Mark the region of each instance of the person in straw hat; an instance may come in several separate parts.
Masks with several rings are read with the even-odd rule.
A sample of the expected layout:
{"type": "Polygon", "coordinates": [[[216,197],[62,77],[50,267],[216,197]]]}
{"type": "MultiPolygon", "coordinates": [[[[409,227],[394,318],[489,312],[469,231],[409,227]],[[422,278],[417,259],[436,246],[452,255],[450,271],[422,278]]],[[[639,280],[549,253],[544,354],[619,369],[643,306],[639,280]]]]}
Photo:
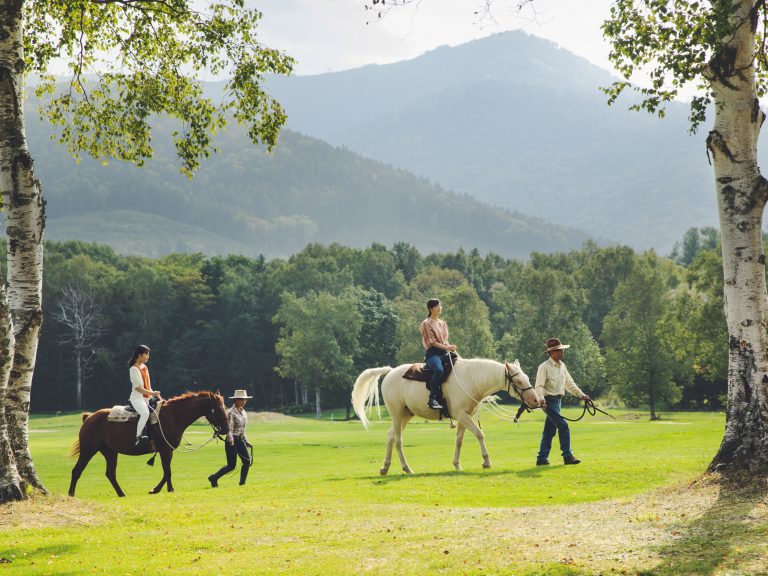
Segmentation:
{"type": "Polygon", "coordinates": [[[575,383],[563,361],[564,350],[571,346],[563,343],[557,338],[548,338],[545,345],[549,358],[538,366],[535,384],[535,390],[545,401],[546,419],[541,439],[539,452],[536,461],[536,466],[550,465],[548,458],[554,436],[558,434],[564,465],[578,465],[581,461],[572,454],[570,443],[570,430],[567,422],[560,413],[562,396],[566,390],[573,395],[585,400],[589,400],[589,396],[583,392],[575,383]]]}
{"type": "Polygon", "coordinates": [[[244,486],[251,463],[248,449],[249,445],[245,432],[248,420],[244,407],[246,400],[253,397],[247,395],[246,390],[237,389],[230,399],[234,400],[233,405],[228,411],[228,420],[229,430],[225,446],[227,464],[209,477],[208,480],[213,488],[218,487],[218,479],[235,468],[238,455],[242,464],[239,484],[244,486]]]}

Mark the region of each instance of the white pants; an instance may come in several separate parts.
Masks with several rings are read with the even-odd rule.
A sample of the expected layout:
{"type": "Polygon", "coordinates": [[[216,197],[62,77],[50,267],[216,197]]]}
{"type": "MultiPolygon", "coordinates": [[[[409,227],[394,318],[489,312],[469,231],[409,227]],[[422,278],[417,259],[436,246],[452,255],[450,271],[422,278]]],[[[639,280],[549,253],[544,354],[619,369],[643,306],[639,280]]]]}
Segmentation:
{"type": "Polygon", "coordinates": [[[146,399],[142,396],[137,397],[131,396],[129,399],[130,403],[139,415],[139,420],[138,418],[136,437],[140,436],[149,419],[150,413],[148,404],[146,399]]]}

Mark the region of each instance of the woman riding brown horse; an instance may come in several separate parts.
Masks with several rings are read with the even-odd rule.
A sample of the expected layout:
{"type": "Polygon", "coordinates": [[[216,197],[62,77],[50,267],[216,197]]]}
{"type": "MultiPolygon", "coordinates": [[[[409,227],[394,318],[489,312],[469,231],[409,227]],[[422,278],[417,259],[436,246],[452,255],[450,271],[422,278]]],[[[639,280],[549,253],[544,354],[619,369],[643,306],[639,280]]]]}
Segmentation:
{"type": "Polygon", "coordinates": [[[178,448],[183,434],[187,427],[200,418],[205,417],[214,429],[215,434],[220,436],[228,433],[227,417],[223,397],[218,393],[202,391],[189,393],[172,398],[163,404],[162,409],[158,412],[159,428],[154,434],[153,447],[147,441],[135,446],[135,422],[107,422],[110,409],[102,409],[94,413],[84,413],[78,440],[73,447],[72,456],[79,454],[79,458],[72,471],[69,496],[74,496],[76,485],[82,472],[95,454],[100,451],[107,463],[106,475],[119,497],[125,496],[116,479],[117,454],[136,455],[144,455],[155,451],[160,454],[163,470],[163,476],[160,482],[150,493],[158,493],[167,481],[167,491],[173,492],[171,477],[171,461],[174,450],[178,448]]]}

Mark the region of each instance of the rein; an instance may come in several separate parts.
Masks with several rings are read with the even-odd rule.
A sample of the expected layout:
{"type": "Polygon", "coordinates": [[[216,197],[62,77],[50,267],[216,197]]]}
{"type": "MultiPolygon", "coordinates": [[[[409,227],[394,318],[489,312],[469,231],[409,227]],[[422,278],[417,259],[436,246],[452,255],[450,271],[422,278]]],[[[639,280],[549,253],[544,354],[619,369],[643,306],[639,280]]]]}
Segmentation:
{"type": "MultiPolygon", "coordinates": [[[[472,400],[478,405],[482,404],[488,407],[489,412],[498,418],[505,421],[511,422],[513,417],[511,412],[502,407],[494,400],[490,397],[479,400],[475,399],[464,387],[461,383],[455,370],[452,360],[449,354],[449,361],[452,367],[452,371],[459,387],[466,396],[472,400]]],[[[504,369],[505,381],[509,395],[513,387],[516,393],[522,398],[522,392],[526,391],[534,387],[532,385],[527,388],[521,389],[514,383],[513,379],[523,371],[521,370],[512,375],[509,374],[505,365],[504,369]]],[[[480,418],[478,411],[478,423],[480,418]]]]}
{"type": "MultiPolygon", "coordinates": [[[[220,436],[212,423],[208,422],[213,430],[212,436],[200,445],[189,448],[188,446],[192,446],[190,442],[185,441],[187,446],[182,446],[181,443],[175,448],[168,440],[164,433],[159,415],[154,408],[150,406],[150,410],[154,413],[157,419],[157,425],[160,430],[163,439],[168,447],[173,451],[178,451],[186,453],[192,453],[204,447],[209,443],[220,436]]],[[[183,440],[183,433],[182,438],[183,440]]]]}

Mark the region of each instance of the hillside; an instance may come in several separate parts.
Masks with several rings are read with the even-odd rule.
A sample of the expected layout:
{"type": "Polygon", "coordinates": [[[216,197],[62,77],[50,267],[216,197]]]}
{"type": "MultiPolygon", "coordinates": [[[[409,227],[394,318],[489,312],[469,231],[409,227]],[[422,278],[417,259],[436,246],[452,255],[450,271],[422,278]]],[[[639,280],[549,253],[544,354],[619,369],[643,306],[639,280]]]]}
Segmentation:
{"type": "Polygon", "coordinates": [[[455,47],[441,47],[413,60],[328,74],[271,79],[271,91],[286,107],[291,128],[429,178],[448,188],[493,204],[570,226],[642,249],[653,247],[666,253],[690,226],[717,225],[712,176],[705,149],[706,126],[695,136],[688,133],[687,104],[671,105],[664,119],[626,110],[628,100],[609,108],[599,87],[611,84],[610,74],[550,42],[521,32],[506,32],[455,47]]]}
{"type": "Polygon", "coordinates": [[[580,247],[589,235],[508,210],[496,209],[469,197],[452,193],[422,178],[327,143],[286,130],[272,155],[250,143],[244,130],[234,127],[221,134],[217,142],[220,152],[207,160],[192,181],[179,174],[174,152],[165,145],[170,125],[160,122],[154,140],[158,147],[156,157],[140,169],[116,161],[105,166],[86,158],[78,165],[66,155],[65,150],[50,140],[50,130],[29,113],[28,137],[48,203],[46,237],[53,240],[78,239],[108,244],[123,253],[156,256],[175,251],[199,251],[209,254],[239,253],[252,256],[285,257],[302,249],[308,242],[339,243],[360,248],[377,241],[388,246],[401,241],[412,244],[424,253],[478,248],[482,252],[492,251],[508,257],[526,258],[532,251],[557,251],[580,247]]]}

